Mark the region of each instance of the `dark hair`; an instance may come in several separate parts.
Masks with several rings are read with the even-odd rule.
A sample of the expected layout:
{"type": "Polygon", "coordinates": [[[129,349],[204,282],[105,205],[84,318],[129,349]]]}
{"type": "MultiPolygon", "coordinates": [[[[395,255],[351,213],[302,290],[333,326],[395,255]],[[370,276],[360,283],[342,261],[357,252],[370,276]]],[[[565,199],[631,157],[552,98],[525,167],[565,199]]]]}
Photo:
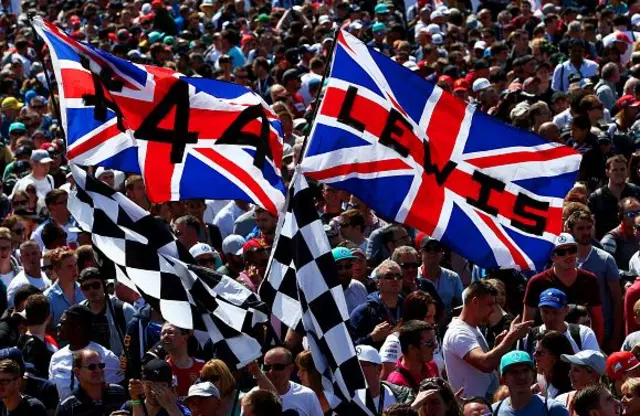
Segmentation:
{"type": "Polygon", "coordinates": [[[557,388],[559,394],[565,393],[572,390],[571,383],[569,377],[570,364],[561,360],[560,358],[562,354],[573,355],[574,353],[573,347],[565,335],[557,331],[549,331],[538,341],[556,360],[550,377],[547,381],[553,384],[553,386],[557,388]]]}
{"type": "Polygon", "coordinates": [[[436,316],[440,314],[438,302],[428,293],[420,290],[416,291],[412,292],[404,299],[403,306],[403,313],[401,322],[406,322],[412,320],[424,320],[428,312],[429,305],[433,304],[436,308],[436,316]]]}
{"type": "Polygon", "coordinates": [[[393,224],[386,227],[385,227],[381,233],[382,241],[382,242],[385,247],[388,243],[393,241],[395,233],[400,230],[405,228],[401,227],[403,226],[393,224]]]}
{"type": "Polygon", "coordinates": [[[282,401],[278,395],[270,391],[258,389],[251,391],[242,397],[241,401],[243,406],[250,408],[255,416],[282,416],[282,401]]]}
{"type": "Polygon", "coordinates": [[[354,209],[350,209],[340,214],[340,220],[348,223],[353,227],[359,227],[361,232],[365,232],[366,224],[364,216],[361,211],[354,209]]]}
{"type": "Polygon", "coordinates": [[[572,121],[572,126],[584,131],[585,130],[589,130],[591,127],[591,123],[587,115],[582,115],[582,114],[575,117],[572,121]]]}
{"type": "Polygon", "coordinates": [[[565,319],[567,323],[579,324],[580,318],[586,317],[584,318],[590,318],[589,312],[585,306],[581,305],[574,304],[570,304],[565,319]]]}
{"type": "Polygon", "coordinates": [[[640,185],[640,176],[638,173],[638,169],[640,166],[640,152],[636,152],[631,155],[629,160],[628,171],[629,178],[629,182],[634,183],[632,184],[640,185]]]}
{"type": "Polygon", "coordinates": [[[186,224],[184,225],[192,228],[199,234],[201,230],[201,225],[197,218],[191,215],[184,215],[176,220],[175,223],[176,226],[180,224],[186,224]]]}
{"type": "Polygon", "coordinates": [[[566,221],[566,227],[571,231],[575,225],[580,221],[588,221],[593,223],[594,221],[590,213],[585,211],[578,210],[570,214],[566,221]]]}
{"type": "Polygon", "coordinates": [[[19,378],[22,374],[19,364],[15,361],[9,358],[0,360],[0,373],[10,374],[19,378]]]}
{"type": "Polygon", "coordinates": [[[41,293],[31,294],[26,300],[26,303],[24,309],[26,317],[26,321],[27,325],[42,325],[50,315],[50,302],[48,298],[41,293]]]}
{"type": "Polygon", "coordinates": [[[459,416],[461,412],[460,406],[450,385],[448,382],[440,378],[432,377],[424,380],[420,383],[419,392],[434,389],[438,391],[442,398],[445,404],[448,408],[444,416],[459,416]]]}
{"type": "Polygon", "coordinates": [[[42,293],[40,289],[32,285],[24,285],[18,289],[15,293],[14,298],[14,305],[18,305],[28,299],[31,295],[35,294],[42,293]]]}
{"type": "Polygon", "coordinates": [[[409,404],[396,403],[390,406],[385,410],[383,412],[382,416],[418,416],[418,412],[412,408],[409,404]]]}
{"type": "Polygon", "coordinates": [[[491,408],[491,402],[484,397],[480,396],[474,396],[472,397],[463,399],[462,403],[464,407],[464,405],[472,403],[478,403],[483,404],[491,408]]]}
{"type": "Polygon", "coordinates": [[[610,169],[612,164],[615,163],[621,163],[627,165],[628,165],[628,162],[626,158],[622,155],[615,155],[610,157],[606,160],[605,165],[606,169],[608,170],[610,169]]]}
{"type": "Polygon", "coordinates": [[[600,408],[600,402],[601,396],[607,392],[607,389],[601,384],[594,384],[586,387],[576,393],[573,404],[575,413],[579,416],[587,416],[591,410],[596,410],[600,408]]]}
{"type": "Polygon", "coordinates": [[[54,243],[63,237],[64,237],[66,241],[66,233],[61,226],[54,222],[50,222],[45,225],[44,226],[41,234],[41,238],[45,248],[49,249],[53,248],[54,243]]]}
{"type": "Polygon", "coordinates": [[[402,327],[399,328],[399,339],[401,346],[401,350],[403,354],[407,354],[410,346],[414,346],[419,348],[421,339],[421,334],[423,331],[432,330],[433,328],[428,324],[423,321],[419,320],[411,320],[404,323],[402,327]]]}
{"type": "Polygon", "coordinates": [[[56,188],[48,192],[45,196],[45,205],[46,207],[50,207],[52,205],[57,201],[58,197],[67,195],[67,192],[61,189],[56,188]]]}
{"type": "Polygon", "coordinates": [[[474,298],[478,298],[483,297],[489,295],[494,296],[498,296],[498,291],[496,287],[492,284],[484,280],[480,280],[472,283],[466,290],[463,302],[465,304],[468,302],[466,301],[474,298]]]}
{"type": "Polygon", "coordinates": [[[322,380],[322,375],[318,371],[315,366],[312,355],[310,350],[305,350],[296,356],[295,363],[298,368],[307,371],[309,378],[310,383],[308,387],[317,392],[323,391],[322,380]]]}

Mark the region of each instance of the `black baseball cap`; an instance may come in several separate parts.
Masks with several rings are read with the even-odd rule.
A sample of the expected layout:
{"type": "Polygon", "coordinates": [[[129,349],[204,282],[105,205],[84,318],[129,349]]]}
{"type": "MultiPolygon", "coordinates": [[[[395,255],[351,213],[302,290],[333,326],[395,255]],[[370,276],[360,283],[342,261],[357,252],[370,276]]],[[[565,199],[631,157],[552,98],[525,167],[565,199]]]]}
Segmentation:
{"type": "Polygon", "coordinates": [[[170,365],[166,361],[159,359],[154,359],[145,364],[143,368],[142,375],[143,380],[159,382],[163,382],[172,383],[172,371],[170,365]]]}
{"type": "Polygon", "coordinates": [[[88,267],[81,271],[77,280],[79,284],[87,280],[92,279],[105,280],[98,268],[92,267],[88,267]]]}

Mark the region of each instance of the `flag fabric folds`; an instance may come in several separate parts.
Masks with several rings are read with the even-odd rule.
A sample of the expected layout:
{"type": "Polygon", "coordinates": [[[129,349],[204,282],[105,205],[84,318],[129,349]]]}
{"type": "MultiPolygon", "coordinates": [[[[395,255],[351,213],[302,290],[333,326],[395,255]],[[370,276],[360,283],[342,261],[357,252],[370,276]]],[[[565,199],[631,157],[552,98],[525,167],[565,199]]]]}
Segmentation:
{"type": "Polygon", "coordinates": [[[143,175],[150,200],[156,202],[196,198],[219,199],[240,199],[255,203],[276,214],[284,202],[284,187],[279,173],[283,147],[280,123],[276,115],[258,94],[245,87],[216,80],[186,77],[166,68],[131,63],[71,38],[54,25],[36,16],[33,21],[34,28],[46,43],[49,49],[58,86],[62,123],[67,139],[68,159],[76,164],[88,166],[103,166],[143,175]]]}
{"type": "Polygon", "coordinates": [[[511,127],[465,103],[380,53],[369,48],[349,33],[341,31],[338,35],[327,87],[312,129],[302,164],[303,173],[311,178],[351,192],[384,217],[416,228],[434,237],[476,264],[486,268],[541,269],[547,261],[555,240],[562,230],[562,205],[564,196],[573,184],[580,164],[580,155],[571,148],[547,141],[533,133],[511,127]]]}
{"type": "Polygon", "coordinates": [[[83,231],[91,233],[92,241],[99,251],[114,264],[116,279],[141,294],[145,300],[169,322],[181,328],[196,330],[199,340],[204,334],[210,337],[218,354],[225,357],[230,365],[239,368],[261,356],[261,344],[252,335],[267,319],[268,310],[255,294],[235,280],[210,270],[186,263],[193,260],[183,246],[175,239],[168,226],[118,192],[112,189],[78,167],[70,164],[77,188],[69,195],[68,208],[83,231]]]}
{"type": "Polygon", "coordinates": [[[371,414],[373,406],[348,328],[349,316],[342,286],[339,282],[337,272],[330,245],[314,204],[313,193],[302,174],[296,171],[289,189],[289,198],[286,211],[281,213],[266,277],[259,290],[262,300],[270,306],[274,316],[291,328],[303,327],[316,367],[323,377],[323,388],[337,399],[332,404],[339,414],[371,414]]]}

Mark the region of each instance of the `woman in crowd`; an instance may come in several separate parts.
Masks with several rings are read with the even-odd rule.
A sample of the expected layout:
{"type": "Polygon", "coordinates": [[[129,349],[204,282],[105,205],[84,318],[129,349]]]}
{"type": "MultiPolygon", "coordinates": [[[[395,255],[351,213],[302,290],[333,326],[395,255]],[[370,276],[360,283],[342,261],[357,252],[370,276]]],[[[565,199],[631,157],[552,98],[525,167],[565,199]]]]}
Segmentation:
{"type": "Polygon", "coordinates": [[[310,350],[305,350],[296,357],[295,361],[296,367],[298,370],[297,374],[301,384],[313,390],[316,394],[321,405],[323,413],[328,416],[332,414],[332,410],[323,388],[322,383],[321,375],[315,367],[313,360],[312,355],[310,350]]]}
{"type": "Polygon", "coordinates": [[[537,343],[534,353],[534,357],[538,374],[538,386],[542,394],[550,398],[554,398],[561,394],[566,393],[572,390],[569,375],[570,365],[560,359],[562,354],[572,355],[574,352],[570,342],[564,335],[556,331],[550,331],[543,336],[537,343]]]}
{"type": "Polygon", "coordinates": [[[622,409],[622,415],[631,416],[640,415],[640,378],[629,378],[622,386],[622,397],[621,401],[622,409]]]}
{"type": "Polygon", "coordinates": [[[200,372],[200,381],[203,382],[209,381],[216,385],[220,394],[221,404],[219,414],[222,415],[234,416],[239,415],[240,411],[239,395],[239,391],[236,387],[236,381],[228,367],[222,360],[212,359],[204,365],[200,372]]]}
{"type": "Polygon", "coordinates": [[[462,414],[459,403],[449,383],[440,378],[430,378],[423,380],[420,384],[419,391],[412,405],[413,408],[417,410],[420,416],[459,416],[462,414]]]}

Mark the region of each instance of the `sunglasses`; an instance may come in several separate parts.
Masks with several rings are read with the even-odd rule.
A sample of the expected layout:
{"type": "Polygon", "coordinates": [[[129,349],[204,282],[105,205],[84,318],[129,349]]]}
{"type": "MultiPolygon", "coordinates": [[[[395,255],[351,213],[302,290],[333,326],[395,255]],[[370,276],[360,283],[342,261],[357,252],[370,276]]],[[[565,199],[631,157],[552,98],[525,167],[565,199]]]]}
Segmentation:
{"type": "Polygon", "coordinates": [[[381,279],[388,280],[402,280],[403,277],[402,274],[392,273],[388,273],[386,274],[381,276],[381,279]]]}
{"type": "Polygon", "coordinates": [[[263,364],[262,368],[264,372],[275,371],[282,371],[286,369],[288,365],[284,364],[276,363],[278,364],[273,364],[271,365],[267,364],[263,364]]]}
{"type": "Polygon", "coordinates": [[[198,259],[195,261],[199,264],[215,264],[216,261],[215,258],[205,258],[203,259],[198,259]]]}
{"type": "Polygon", "coordinates": [[[98,281],[91,283],[84,284],[80,286],[83,291],[87,291],[91,289],[95,290],[99,290],[102,286],[102,283],[98,281]]]}
{"type": "Polygon", "coordinates": [[[553,253],[554,255],[559,256],[572,255],[577,253],[577,246],[570,246],[566,248],[562,248],[554,250],[553,253]]]}
{"type": "Polygon", "coordinates": [[[640,211],[628,211],[630,212],[625,212],[624,215],[629,218],[634,218],[639,215],[640,215],[640,211]]]}
{"type": "Polygon", "coordinates": [[[81,367],[86,368],[91,371],[94,371],[98,369],[102,370],[105,369],[105,363],[97,363],[99,364],[92,363],[94,364],[85,365],[81,367]]]}
{"type": "Polygon", "coordinates": [[[417,262],[411,262],[407,263],[401,263],[400,266],[403,269],[415,269],[419,268],[421,264],[417,262]]]}

